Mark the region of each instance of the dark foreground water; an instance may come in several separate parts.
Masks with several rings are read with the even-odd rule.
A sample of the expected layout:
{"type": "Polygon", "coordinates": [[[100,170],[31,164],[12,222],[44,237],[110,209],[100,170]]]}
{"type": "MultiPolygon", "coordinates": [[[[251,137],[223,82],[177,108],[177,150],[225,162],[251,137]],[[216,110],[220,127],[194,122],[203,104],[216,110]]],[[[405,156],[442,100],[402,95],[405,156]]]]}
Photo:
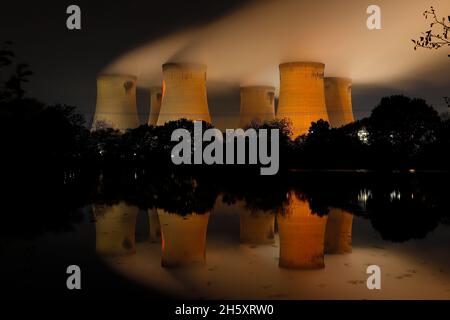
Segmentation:
{"type": "Polygon", "coordinates": [[[450,299],[450,223],[448,173],[392,173],[386,174],[362,172],[291,172],[276,178],[258,177],[244,174],[188,174],[180,172],[163,173],[146,170],[87,172],[83,170],[67,170],[53,175],[42,175],[38,179],[9,181],[1,223],[1,260],[2,288],[12,297],[43,297],[74,298],[123,297],[221,299],[450,299]],[[71,291],[66,288],[66,267],[78,264],[82,273],[82,290],[71,291]],[[381,269],[381,290],[368,290],[366,269],[369,265],[378,265],[381,269]]]}

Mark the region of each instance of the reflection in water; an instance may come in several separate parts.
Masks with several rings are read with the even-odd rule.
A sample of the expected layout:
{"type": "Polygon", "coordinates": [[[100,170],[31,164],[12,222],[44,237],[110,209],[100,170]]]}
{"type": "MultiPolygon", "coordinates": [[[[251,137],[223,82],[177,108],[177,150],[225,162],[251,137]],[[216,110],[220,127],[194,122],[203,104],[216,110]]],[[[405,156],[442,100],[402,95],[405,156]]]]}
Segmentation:
{"type": "Polygon", "coordinates": [[[162,241],[161,240],[161,231],[160,224],[158,216],[158,213],[156,208],[150,208],[152,209],[148,209],[149,229],[149,241],[154,243],[162,241]]]}
{"type": "Polygon", "coordinates": [[[254,212],[247,211],[240,213],[240,239],[241,243],[250,244],[271,244],[275,242],[274,235],[275,215],[270,213],[266,213],[261,211],[254,212]]]}
{"type": "Polygon", "coordinates": [[[206,241],[207,227],[209,219],[209,212],[204,214],[191,214],[186,216],[170,213],[162,209],[157,209],[159,219],[161,227],[162,241],[162,256],[161,265],[164,267],[176,267],[200,264],[204,264],[206,259],[206,241]]]}
{"type": "Polygon", "coordinates": [[[336,254],[351,253],[352,249],[352,233],[353,215],[343,210],[335,208],[330,208],[328,215],[328,218],[326,226],[325,241],[325,253],[330,254],[336,254]]]}
{"type": "MultiPolygon", "coordinates": [[[[27,192],[8,198],[11,209],[21,204],[21,215],[5,215],[0,236],[21,236],[44,236],[39,240],[49,253],[59,269],[64,254],[52,256],[51,252],[61,252],[92,269],[98,262],[85,254],[85,243],[95,244],[102,261],[129,280],[144,284],[152,290],[160,290],[176,297],[228,299],[272,299],[276,298],[299,299],[393,299],[450,298],[450,210],[448,174],[422,174],[395,175],[336,173],[319,174],[293,173],[277,180],[262,180],[231,175],[191,177],[179,174],[156,176],[149,171],[148,176],[111,172],[97,177],[65,179],[62,186],[56,184],[50,189],[35,188],[37,193],[27,192]],[[370,263],[382,266],[383,291],[367,290],[365,269],[370,263]],[[143,222],[137,226],[138,234],[149,234],[150,241],[135,242],[135,224],[143,222]],[[84,220],[84,215],[93,204],[96,236],[89,218],[84,220]],[[147,210],[148,221],[137,216],[138,207],[147,210]],[[78,243],[74,250],[67,250],[68,239],[78,243]],[[165,269],[171,266],[187,266],[201,264],[195,268],[165,269]],[[285,268],[323,268],[313,272],[285,268]],[[273,237],[274,219],[278,219],[278,231],[273,237]],[[350,253],[327,255],[324,268],[324,253],[350,253]],[[36,215],[36,206],[45,214],[36,215]],[[275,218],[270,212],[281,212],[275,218]],[[213,213],[214,205],[221,204],[213,213]],[[212,212],[203,215],[191,213],[212,212]],[[79,223],[80,227],[73,228],[74,223],[79,223]],[[162,232],[164,243],[159,240],[162,232]],[[321,217],[316,212],[328,215],[321,217]],[[352,248],[352,237],[356,245],[352,248]]],[[[16,257],[28,257],[28,251],[17,252],[15,246],[10,248],[7,260],[11,270],[19,270],[16,257]]],[[[96,279],[88,283],[90,287],[106,287],[117,278],[96,279]]],[[[43,261],[42,272],[47,272],[47,256],[35,255],[43,261]]]]}
{"type": "Polygon", "coordinates": [[[135,228],[138,211],[137,207],[128,205],[124,202],[120,202],[120,203],[112,205],[97,204],[93,205],[93,211],[95,219],[96,235],[96,251],[101,255],[110,255],[115,256],[133,254],[136,252],[135,237],[135,228]]]}
{"type": "Polygon", "coordinates": [[[284,213],[277,217],[280,241],[280,253],[279,266],[284,268],[303,269],[313,269],[324,268],[324,240],[327,217],[322,215],[322,217],[312,213],[308,202],[301,199],[292,191],[289,195],[289,202],[284,210],[284,213]]]}

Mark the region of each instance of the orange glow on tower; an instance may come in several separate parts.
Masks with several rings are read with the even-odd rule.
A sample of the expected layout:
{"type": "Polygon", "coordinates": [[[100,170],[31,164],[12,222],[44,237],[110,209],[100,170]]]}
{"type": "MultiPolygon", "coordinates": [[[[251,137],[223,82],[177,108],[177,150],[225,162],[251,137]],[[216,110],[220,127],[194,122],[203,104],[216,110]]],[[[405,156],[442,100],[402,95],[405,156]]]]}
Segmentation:
{"type": "Polygon", "coordinates": [[[328,121],[328,115],[325,104],[324,85],[324,70],[325,66],[323,63],[311,62],[291,62],[280,64],[279,68],[280,72],[280,92],[277,116],[278,119],[289,118],[292,122],[293,139],[299,135],[307,133],[311,123],[322,119],[328,121]]]}
{"type": "Polygon", "coordinates": [[[168,63],[163,65],[163,92],[160,112],[158,118],[157,125],[162,125],[167,122],[177,120],[184,118],[191,120],[202,120],[207,122],[211,122],[208,106],[206,86],[206,66],[201,64],[179,63],[168,63]]]}
{"type": "Polygon", "coordinates": [[[331,127],[339,127],[345,125],[354,121],[352,106],[352,97],[351,95],[352,83],[351,79],[347,78],[327,77],[325,80],[325,96],[327,109],[330,123],[331,127]]]}

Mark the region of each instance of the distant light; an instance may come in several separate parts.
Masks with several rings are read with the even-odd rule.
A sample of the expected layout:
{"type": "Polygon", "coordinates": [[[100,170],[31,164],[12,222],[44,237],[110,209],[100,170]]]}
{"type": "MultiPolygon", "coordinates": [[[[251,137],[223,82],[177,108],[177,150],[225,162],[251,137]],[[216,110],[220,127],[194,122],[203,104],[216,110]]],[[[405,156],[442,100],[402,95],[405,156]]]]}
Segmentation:
{"type": "Polygon", "coordinates": [[[391,192],[390,194],[390,198],[391,202],[393,200],[399,200],[401,199],[401,195],[400,191],[397,191],[395,190],[391,192]]]}
{"type": "Polygon", "coordinates": [[[408,169],[409,173],[414,173],[417,171],[414,169],[409,169],[409,171],[408,169]]]}
{"type": "Polygon", "coordinates": [[[369,190],[364,189],[360,191],[358,195],[358,201],[365,202],[363,203],[367,202],[368,199],[372,197],[372,194],[370,190],[369,190]]]}
{"type": "Polygon", "coordinates": [[[362,143],[367,144],[368,142],[369,135],[368,131],[364,128],[360,129],[357,133],[359,139],[362,143]]]}

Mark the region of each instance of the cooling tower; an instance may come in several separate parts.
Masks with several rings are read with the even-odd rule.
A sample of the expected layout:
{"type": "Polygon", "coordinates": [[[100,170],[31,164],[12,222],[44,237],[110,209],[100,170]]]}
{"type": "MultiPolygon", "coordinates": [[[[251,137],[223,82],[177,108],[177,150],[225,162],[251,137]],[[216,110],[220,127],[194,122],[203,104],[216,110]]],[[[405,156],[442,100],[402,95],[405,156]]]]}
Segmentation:
{"type": "Polygon", "coordinates": [[[134,254],[136,250],[135,243],[135,231],[136,219],[138,211],[137,207],[128,205],[123,202],[115,205],[101,205],[97,204],[93,206],[93,210],[95,219],[96,237],[96,251],[101,255],[116,256],[134,254]]]}
{"type": "Polygon", "coordinates": [[[191,120],[203,120],[211,123],[211,120],[208,108],[206,88],[206,66],[198,64],[178,63],[169,63],[163,65],[163,83],[162,100],[160,112],[157,123],[157,125],[162,125],[166,122],[183,118],[191,120]]]}
{"type": "Polygon", "coordinates": [[[137,127],[139,126],[139,122],[136,104],[136,77],[127,75],[101,75],[97,77],[97,98],[95,114],[93,120],[92,129],[94,130],[99,127],[110,127],[115,129],[124,130],[137,127]]]}
{"type": "Polygon", "coordinates": [[[151,208],[153,209],[148,209],[149,229],[149,241],[152,242],[160,242],[161,240],[161,230],[157,210],[156,208],[151,208]]]}
{"type": "Polygon", "coordinates": [[[160,111],[162,99],[162,88],[160,87],[154,87],[150,89],[150,111],[148,123],[149,126],[156,126],[158,118],[160,111]]]}
{"type": "Polygon", "coordinates": [[[206,239],[207,227],[209,219],[209,213],[201,214],[191,214],[187,216],[183,216],[176,214],[169,213],[162,209],[157,209],[161,227],[162,243],[162,258],[161,265],[164,267],[177,267],[201,264],[206,263],[206,239]]]}
{"type": "Polygon", "coordinates": [[[275,219],[275,215],[270,213],[260,212],[252,212],[246,211],[241,213],[240,218],[240,239],[241,243],[252,244],[270,244],[275,242],[274,233],[275,219]]]}
{"type": "Polygon", "coordinates": [[[335,254],[352,253],[352,231],[353,215],[340,209],[334,208],[330,208],[327,221],[325,237],[325,253],[330,254],[335,254]]]}
{"type": "Polygon", "coordinates": [[[241,87],[240,94],[240,127],[243,128],[255,121],[261,123],[265,121],[273,120],[275,116],[274,97],[275,99],[275,88],[268,86],[248,86],[244,87],[241,87]]]}
{"type": "Polygon", "coordinates": [[[327,110],[331,127],[339,127],[345,125],[354,121],[353,113],[352,108],[351,87],[352,87],[351,79],[346,78],[328,77],[324,79],[325,87],[325,97],[327,110]]]}
{"type": "Polygon", "coordinates": [[[277,118],[289,118],[292,122],[293,138],[308,132],[311,122],[321,119],[328,121],[328,116],[325,103],[324,88],[324,83],[323,78],[325,65],[321,63],[311,62],[292,62],[279,65],[280,73],[280,91],[277,118]]]}
{"type": "Polygon", "coordinates": [[[308,202],[299,199],[295,194],[291,193],[291,200],[284,213],[277,216],[280,244],[280,251],[279,266],[283,268],[302,269],[316,269],[324,267],[324,239],[327,220],[327,216],[321,217],[311,212],[308,202]]]}

